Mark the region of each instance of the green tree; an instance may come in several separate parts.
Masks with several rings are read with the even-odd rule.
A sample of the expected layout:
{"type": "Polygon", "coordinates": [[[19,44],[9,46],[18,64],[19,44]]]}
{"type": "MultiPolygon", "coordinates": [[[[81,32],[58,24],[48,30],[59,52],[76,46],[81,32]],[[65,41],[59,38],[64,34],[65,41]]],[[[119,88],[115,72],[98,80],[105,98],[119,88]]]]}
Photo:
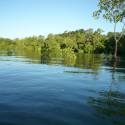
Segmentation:
{"type": "Polygon", "coordinates": [[[117,45],[120,40],[122,37],[124,33],[125,23],[125,0],[99,0],[98,6],[98,10],[93,13],[93,16],[98,18],[101,14],[103,17],[103,18],[113,23],[114,23],[114,34],[115,44],[115,48],[114,57],[117,58],[118,45],[117,47],[117,45]],[[123,23],[122,31],[120,35],[118,37],[116,32],[117,24],[120,23],[118,22],[123,23]]]}

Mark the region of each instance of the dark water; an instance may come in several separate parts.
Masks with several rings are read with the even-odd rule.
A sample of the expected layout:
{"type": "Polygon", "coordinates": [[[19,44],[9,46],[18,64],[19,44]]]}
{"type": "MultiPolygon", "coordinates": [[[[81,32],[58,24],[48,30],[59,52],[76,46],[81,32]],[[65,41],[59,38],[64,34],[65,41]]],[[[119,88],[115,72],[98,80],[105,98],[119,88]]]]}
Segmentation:
{"type": "Polygon", "coordinates": [[[71,61],[60,58],[52,58],[47,60],[43,59],[39,56],[34,58],[34,55],[30,56],[18,56],[11,54],[5,54],[1,53],[0,60],[0,125],[125,125],[125,58],[120,58],[118,62],[114,63],[111,59],[106,56],[100,55],[78,55],[75,61],[71,61]]]}

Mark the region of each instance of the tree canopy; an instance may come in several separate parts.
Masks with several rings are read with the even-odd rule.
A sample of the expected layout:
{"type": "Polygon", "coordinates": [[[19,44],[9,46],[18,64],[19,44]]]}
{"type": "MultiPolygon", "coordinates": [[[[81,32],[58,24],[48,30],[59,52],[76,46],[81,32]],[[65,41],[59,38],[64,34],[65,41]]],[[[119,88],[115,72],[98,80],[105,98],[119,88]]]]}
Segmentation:
{"type": "Polygon", "coordinates": [[[117,57],[118,47],[118,45],[117,45],[120,40],[124,34],[125,32],[125,0],[99,0],[98,6],[98,10],[93,13],[93,16],[97,18],[101,17],[99,16],[102,15],[102,17],[112,23],[114,23],[114,33],[115,45],[115,49],[114,54],[115,58],[117,57]],[[116,33],[117,25],[118,23],[122,23],[123,25],[121,33],[119,34],[116,33]]]}
{"type": "MultiPolygon", "coordinates": [[[[0,38],[0,50],[6,50],[10,51],[15,50],[13,51],[22,53],[26,52],[28,53],[31,52],[38,52],[50,56],[57,56],[55,57],[66,55],[63,53],[72,53],[72,55],[76,53],[98,53],[96,54],[102,53],[113,54],[114,52],[115,43],[114,34],[113,32],[110,32],[106,35],[102,34],[103,32],[103,30],[101,29],[97,29],[95,32],[93,29],[83,30],[85,29],[80,29],[80,30],[65,32],[61,34],[50,34],[46,37],[40,36],[34,36],[21,39],[16,39],[12,40],[10,39],[0,38]]],[[[123,35],[118,44],[118,53],[119,55],[124,54],[125,50],[125,35],[123,35]]],[[[117,33],[118,37],[120,34],[121,33],[117,33]]]]}

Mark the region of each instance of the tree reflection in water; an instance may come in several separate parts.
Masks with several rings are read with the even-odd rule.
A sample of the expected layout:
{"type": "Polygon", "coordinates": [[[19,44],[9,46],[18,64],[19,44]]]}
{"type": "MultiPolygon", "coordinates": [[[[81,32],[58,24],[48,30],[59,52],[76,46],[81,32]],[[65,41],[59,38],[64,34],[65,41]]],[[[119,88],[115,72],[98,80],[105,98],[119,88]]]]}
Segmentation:
{"type": "Polygon", "coordinates": [[[112,78],[110,82],[109,89],[109,91],[101,91],[97,94],[99,94],[99,97],[98,98],[94,97],[89,97],[88,102],[88,104],[92,106],[95,110],[96,115],[98,115],[98,117],[101,117],[105,119],[105,118],[110,119],[112,120],[110,121],[114,121],[114,124],[117,125],[125,125],[125,94],[120,92],[119,90],[113,90],[113,86],[117,81],[117,75],[116,77],[117,71],[116,72],[117,67],[117,63],[119,62],[114,62],[112,72],[112,78]]]}

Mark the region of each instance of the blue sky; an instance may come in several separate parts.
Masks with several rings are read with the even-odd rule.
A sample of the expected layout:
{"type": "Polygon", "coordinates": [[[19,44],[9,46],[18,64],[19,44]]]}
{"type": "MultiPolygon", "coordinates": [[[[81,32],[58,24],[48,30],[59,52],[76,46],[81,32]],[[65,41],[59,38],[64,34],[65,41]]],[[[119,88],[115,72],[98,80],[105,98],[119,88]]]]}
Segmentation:
{"type": "MultiPolygon", "coordinates": [[[[50,33],[61,33],[67,30],[68,31],[84,28],[83,29],[93,28],[94,29],[100,28],[104,29],[105,32],[111,31],[113,30],[113,26],[102,19],[98,20],[93,19],[92,14],[93,11],[97,9],[96,5],[98,1],[99,0],[0,0],[0,37],[16,38],[20,38],[28,36],[37,35],[46,35],[50,33]]],[[[120,28],[117,29],[120,30],[120,28]]]]}

